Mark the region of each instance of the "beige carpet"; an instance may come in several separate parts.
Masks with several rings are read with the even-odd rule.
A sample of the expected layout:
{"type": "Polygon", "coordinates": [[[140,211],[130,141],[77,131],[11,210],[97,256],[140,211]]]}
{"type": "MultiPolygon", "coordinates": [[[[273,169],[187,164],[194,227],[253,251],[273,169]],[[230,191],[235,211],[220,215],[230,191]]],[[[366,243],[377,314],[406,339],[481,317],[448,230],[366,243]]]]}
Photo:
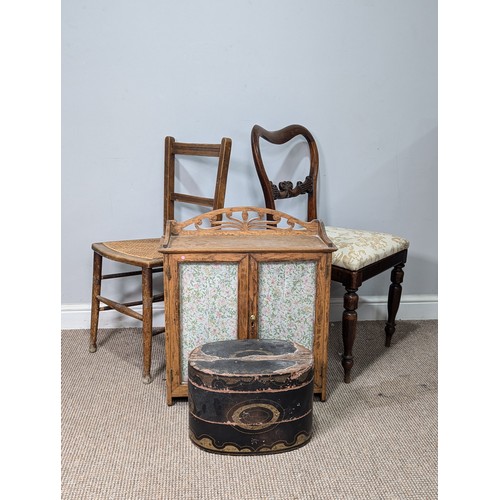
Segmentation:
{"type": "Polygon", "coordinates": [[[190,499],[195,500],[388,499],[437,499],[437,321],[399,321],[391,349],[384,348],[384,323],[379,321],[359,322],[352,384],[343,384],[339,357],[341,349],[340,324],[334,323],[331,330],[328,375],[328,398],[326,402],[314,401],[313,439],[302,448],[280,454],[245,457],[212,454],[196,448],[188,438],[187,400],[179,400],[171,407],[166,407],[164,379],[164,334],[153,337],[153,383],[145,386],[141,380],[141,343],[138,329],[102,330],[99,338],[97,353],[88,353],[88,330],[67,330],[62,333],[62,500],[190,499]]]}

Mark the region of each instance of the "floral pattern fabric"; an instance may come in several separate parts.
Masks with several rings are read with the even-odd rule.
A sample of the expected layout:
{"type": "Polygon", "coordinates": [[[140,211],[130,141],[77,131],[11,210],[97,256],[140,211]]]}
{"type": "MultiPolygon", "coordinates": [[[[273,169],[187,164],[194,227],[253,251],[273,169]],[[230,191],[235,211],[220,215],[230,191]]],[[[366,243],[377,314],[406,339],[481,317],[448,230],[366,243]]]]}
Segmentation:
{"type": "Polygon", "coordinates": [[[179,266],[180,297],[181,373],[182,382],[187,382],[187,371],[189,354],[194,348],[207,342],[235,339],[238,337],[238,263],[184,263],[179,266]]]}
{"type": "Polygon", "coordinates": [[[401,237],[395,236],[391,234],[361,230],[357,230],[326,226],[325,228],[327,235],[337,248],[337,251],[333,252],[332,257],[332,264],[339,267],[350,270],[355,271],[409,247],[409,241],[401,237]]]}
{"type": "Polygon", "coordinates": [[[258,325],[258,334],[260,338],[271,339],[281,339],[296,342],[311,350],[313,349],[316,290],[316,262],[298,261],[296,262],[268,262],[259,264],[258,325]]]}

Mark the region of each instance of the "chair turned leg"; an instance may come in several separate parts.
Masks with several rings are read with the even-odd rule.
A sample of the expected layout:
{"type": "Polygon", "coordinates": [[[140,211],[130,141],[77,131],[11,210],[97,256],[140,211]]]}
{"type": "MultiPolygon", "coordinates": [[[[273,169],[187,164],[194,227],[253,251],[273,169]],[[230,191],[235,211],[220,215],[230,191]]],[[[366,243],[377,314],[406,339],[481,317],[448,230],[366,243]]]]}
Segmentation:
{"type": "Polygon", "coordinates": [[[142,268],[142,290],[143,312],[143,375],[143,382],[147,384],[151,383],[152,379],[150,372],[151,366],[152,334],[152,306],[153,302],[152,269],[142,268]]]}
{"type": "Polygon", "coordinates": [[[97,349],[97,335],[99,316],[99,312],[100,302],[98,298],[101,292],[102,266],[102,256],[95,252],[94,251],[93,262],[93,282],[92,289],[91,312],[90,337],[89,352],[94,353],[97,349]]]}
{"type": "Polygon", "coordinates": [[[358,296],[356,292],[358,288],[352,289],[346,287],[346,292],[344,295],[344,309],[342,321],[343,352],[342,361],[342,365],[344,369],[344,383],[350,383],[351,379],[351,371],[353,364],[353,359],[352,350],[356,334],[357,318],[358,296]]]}
{"type": "Polygon", "coordinates": [[[398,309],[399,308],[402,291],[401,283],[403,282],[404,272],[403,270],[404,264],[399,264],[394,267],[391,273],[391,283],[388,296],[388,319],[385,328],[386,337],[385,346],[390,348],[392,336],[395,330],[395,320],[398,309]]]}

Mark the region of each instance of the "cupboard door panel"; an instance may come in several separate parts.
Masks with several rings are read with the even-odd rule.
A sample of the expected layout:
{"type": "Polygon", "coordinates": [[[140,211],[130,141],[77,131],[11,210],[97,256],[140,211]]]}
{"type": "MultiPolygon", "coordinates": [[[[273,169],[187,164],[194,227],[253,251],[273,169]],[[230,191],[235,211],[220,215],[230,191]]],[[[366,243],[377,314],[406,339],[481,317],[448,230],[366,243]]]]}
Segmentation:
{"type": "Polygon", "coordinates": [[[187,383],[187,370],[189,353],[196,347],[205,343],[238,338],[238,270],[239,266],[237,262],[188,262],[179,264],[179,306],[181,383],[187,383]]]}
{"type": "Polygon", "coordinates": [[[314,338],[315,324],[316,289],[316,279],[317,265],[316,261],[291,261],[287,262],[260,262],[258,266],[258,337],[269,339],[283,339],[299,343],[312,351],[314,338]]]}

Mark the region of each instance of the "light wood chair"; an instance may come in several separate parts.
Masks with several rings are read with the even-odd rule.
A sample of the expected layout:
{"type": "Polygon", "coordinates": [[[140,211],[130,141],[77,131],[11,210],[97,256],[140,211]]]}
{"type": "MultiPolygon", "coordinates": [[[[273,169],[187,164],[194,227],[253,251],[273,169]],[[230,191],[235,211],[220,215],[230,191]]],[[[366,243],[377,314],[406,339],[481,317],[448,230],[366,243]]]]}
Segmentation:
{"type": "MultiPolygon", "coordinates": [[[[153,322],[152,303],[164,301],[164,293],[153,295],[153,273],[162,272],[163,256],[158,251],[161,237],[145,239],[100,242],[92,244],[93,256],[93,278],[91,312],[90,344],[89,351],[94,353],[97,348],[97,337],[99,312],[112,309],[143,322],[142,323],[143,361],[143,382],[147,384],[151,382],[151,354],[153,322]],[[101,284],[102,280],[141,275],[142,279],[142,300],[121,303],[101,295],[101,284]],[[140,270],[102,275],[102,258],[140,268],[140,270]],[[142,314],[130,306],[142,305],[142,314]]],[[[165,140],[164,175],[164,196],[163,227],[159,234],[163,234],[167,221],[174,219],[175,202],[189,203],[206,207],[212,210],[223,208],[232,142],[230,138],[222,138],[220,144],[178,143],[173,137],[167,136],[165,140]],[[180,155],[210,157],[219,158],[215,178],[215,190],[212,198],[191,195],[177,192],[175,188],[176,158],[180,155]]]]}
{"type": "MultiPolygon", "coordinates": [[[[399,307],[402,290],[403,268],[406,262],[409,243],[406,239],[391,234],[369,231],[325,226],[327,235],[338,249],[332,256],[331,280],[342,284],[345,288],[342,323],[343,350],[342,361],[344,372],[344,382],[349,383],[351,379],[351,370],[353,366],[353,346],[356,335],[358,299],[358,290],[366,280],[392,268],[388,299],[388,317],[385,328],[385,345],[389,348],[395,329],[395,319],[399,307]]],[[[307,221],[317,219],[317,187],[319,160],[317,145],[311,133],[305,127],[295,124],[276,131],[268,131],[258,125],[254,126],[251,132],[251,143],[253,158],[264,196],[266,208],[275,209],[275,200],[280,199],[294,198],[302,194],[307,195],[307,221]],[[291,181],[282,181],[277,184],[270,181],[261,155],[260,138],[274,145],[283,145],[299,135],[306,140],[309,147],[309,158],[310,162],[309,173],[304,181],[297,182],[295,187],[291,181]]]]}

